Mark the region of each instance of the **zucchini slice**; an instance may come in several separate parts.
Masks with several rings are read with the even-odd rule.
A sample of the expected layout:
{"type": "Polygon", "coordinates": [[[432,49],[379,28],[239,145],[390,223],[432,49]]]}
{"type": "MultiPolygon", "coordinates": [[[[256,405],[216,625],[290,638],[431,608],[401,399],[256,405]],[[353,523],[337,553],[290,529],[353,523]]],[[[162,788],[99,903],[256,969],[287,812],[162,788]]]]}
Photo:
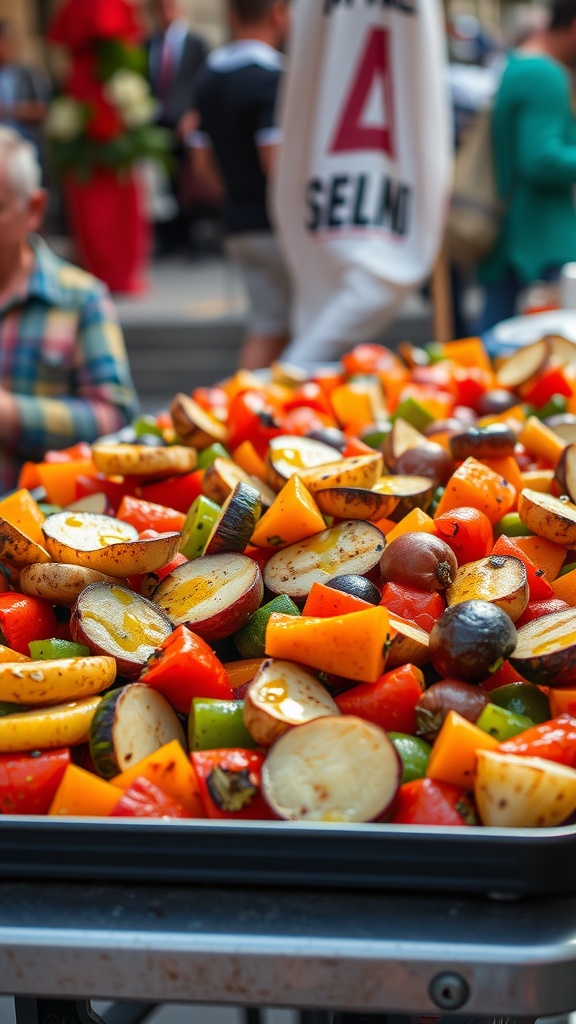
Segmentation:
{"type": "Polygon", "coordinates": [[[233,490],[226,500],[207,540],[203,554],[208,555],[229,551],[243,552],[248,544],[256,526],[262,510],[262,502],[258,491],[252,486],[242,481],[238,481],[233,490]]]}
{"type": "Polygon", "coordinates": [[[105,779],[109,779],[131,767],[166,744],[176,739],[185,751],[186,745],[184,731],[176,713],[165,697],[147,685],[136,682],[110,692],[102,698],[90,728],[90,752],[97,773],[105,779]]]}

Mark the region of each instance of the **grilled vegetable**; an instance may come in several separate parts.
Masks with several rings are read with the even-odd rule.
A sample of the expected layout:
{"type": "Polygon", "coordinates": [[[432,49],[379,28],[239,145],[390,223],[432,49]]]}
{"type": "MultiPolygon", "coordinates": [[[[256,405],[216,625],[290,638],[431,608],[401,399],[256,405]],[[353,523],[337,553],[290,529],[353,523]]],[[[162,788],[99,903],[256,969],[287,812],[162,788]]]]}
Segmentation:
{"type": "Polygon", "coordinates": [[[110,657],[93,657],[89,656],[62,659],[21,662],[7,662],[0,664],[0,700],[28,706],[38,705],[48,706],[81,699],[106,689],[114,682],[116,675],[116,661],[110,657]]]}
{"type": "Polygon", "coordinates": [[[109,476],[168,476],[174,474],[184,474],[196,469],[196,452],[192,448],[174,445],[162,447],[152,447],[145,445],[95,443],[92,447],[92,459],[98,470],[109,476]]]}
{"type": "Polygon", "coordinates": [[[529,586],[525,565],[519,558],[502,555],[491,555],[485,558],[466,564],[457,569],[452,585],[446,590],[446,597],[449,607],[464,601],[479,600],[490,602],[507,613],[512,621],[516,621],[523,613],[529,601],[529,586]]]}
{"type": "Polygon", "coordinates": [[[482,823],[487,826],[526,828],[558,826],[576,810],[576,770],[536,757],[526,757],[500,753],[496,751],[478,751],[477,769],[475,785],[475,800],[482,823]]]}
{"type": "Polygon", "coordinates": [[[203,553],[209,555],[227,551],[243,552],[246,547],[256,526],[261,513],[262,506],[259,492],[252,486],[240,480],[225,501],[209,535],[203,553]]]}
{"type": "Polygon", "coordinates": [[[87,513],[77,513],[61,512],[48,517],[43,527],[48,553],[58,562],[83,566],[117,578],[153,571],[167,564],[177,553],[181,539],[179,532],[163,533],[151,538],[139,539],[138,532],[132,525],[109,516],[87,513]]]}
{"type": "Polygon", "coordinates": [[[276,743],[267,756],[262,773],[262,790],[265,798],[278,817],[290,820],[336,822],[361,822],[381,820],[389,809],[397,792],[402,772],[401,760],[392,742],[381,728],[353,716],[319,718],[288,731],[276,743]]]}
{"type": "Polygon", "coordinates": [[[117,584],[95,583],[86,588],[80,595],[71,613],[70,627],[73,638],[89,647],[93,654],[106,655],[116,660],[119,674],[127,678],[136,678],[152,654],[171,633],[173,628],[171,622],[156,604],[117,584]]]}
{"type": "Polygon", "coordinates": [[[570,686],[576,684],[576,607],[561,611],[532,620],[518,630],[516,647],[510,655],[510,662],[525,679],[532,683],[554,687],[570,686]]]}
{"type": "Polygon", "coordinates": [[[525,488],[518,497],[518,512],[521,519],[532,532],[553,542],[564,546],[570,549],[576,549],[576,504],[566,498],[557,498],[552,495],[525,488]]]}
{"type": "Polygon", "coordinates": [[[320,717],[339,714],[338,708],[331,696],[312,674],[296,664],[278,659],[269,659],[264,662],[249,686],[244,703],[244,722],[253,740],[261,746],[267,747],[291,728],[320,717]]]}
{"type": "Polygon", "coordinates": [[[161,582],[154,592],[153,601],[168,617],[175,627],[180,624],[187,625],[203,639],[211,641],[227,637],[241,629],[260,605],[263,595],[263,584],[260,570],[254,561],[245,555],[234,553],[222,553],[201,557],[178,567],[161,582]]]}
{"type": "Polygon", "coordinates": [[[184,732],[177,715],[165,697],[141,683],[133,683],[112,691],[102,698],[90,727],[90,752],[96,771],[102,778],[110,779],[173,740],[177,739],[185,750],[186,745],[184,732]]]}
{"type": "Polygon", "coordinates": [[[0,718],[0,752],[29,751],[80,745],[88,741],[91,722],[102,696],[90,696],[81,700],[58,705],[52,707],[25,711],[0,718]]]}
{"type": "Polygon", "coordinates": [[[264,571],[264,581],[269,590],[275,593],[285,593],[295,600],[304,599],[314,582],[326,582],[335,576],[351,573],[366,573],[377,564],[384,549],[384,536],[374,525],[352,519],[285,548],[273,555],[266,564],[264,571]]]}

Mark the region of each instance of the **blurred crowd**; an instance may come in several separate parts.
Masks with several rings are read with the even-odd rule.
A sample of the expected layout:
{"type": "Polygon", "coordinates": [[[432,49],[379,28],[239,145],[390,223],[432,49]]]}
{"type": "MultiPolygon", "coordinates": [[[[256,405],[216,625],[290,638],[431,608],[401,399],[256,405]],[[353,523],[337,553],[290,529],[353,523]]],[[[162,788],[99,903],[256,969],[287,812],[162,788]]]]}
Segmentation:
{"type": "MultiPolygon", "coordinates": [[[[269,217],[269,185],[280,140],[275,119],[276,99],[285,64],[290,15],[290,0],[228,0],[227,42],[215,50],[189,22],[183,0],[147,0],[145,29],[139,25],[139,43],[150,96],[149,120],[166,131],[168,160],[142,162],[155,259],[177,253],[194,259],[222,252],[242,266],[251,308],[248,338],[239,360],[247,367],[263,366],[282,351],[290,332],[290,283],[269,217]]],[[[477,267],[449,261],[453,331],[455,337],[486,330],[497,320],[515,313],[521,291],[535,280],[555,281],[565,260],[576,260],[576,238],[567,237],[567,199],[576,180],[576,146],[572,116],[567,111],[576,47],[572,41],[576,16],[571,0],[554,0],[556,22],[550,26],[550,10],[529,2],[506,7],[502,26],[485,26],[473,13],[458,13],[446,22],[446,85],[452,112],[454,146],[457,151],[479,112],[488,108],[493,112],[493,131],[501,136],[494,157],[506,208],[497,250],[477,267]],[[561,116],[560,137],[540,139],[545,150],[539,171],[522,166],[525,156],[504,151],[511,139],[519,137],[506,109],[516,101],[506,93],[520,54],[529,90],[532,72],[545,91],[538,97],[542,105],[550,85],[550,103],[561,116]],[[548,249],[545,260],[518,258],[518,246],[531,249],[534,243],[518,227],[529,202],[542,205],[553,228],[543,231],[548,249]],[[465,302],[471,286],[481,284],[486,300],[480,321],[471,319],[465,302]],[[561,65],[562,81],[549,81],[550,64],[561,65]],[[563,191],[563,213],[558,213],[558,190],[563,191]],[[510,132],[505,144],[501,132],[510,132]]],[[[16,130],[35,146],[52,199],[48,205],[48,230],[60,234],[70,227],[51,148],[55,141],[68,144],[67,131],[82,118],[82,106],[65,107],[66,81],[21,61],[12,25],[5,20],[0,21],[0,123],[16,130]]],[[[537,135],[546,116],[527,113],[537,135]]],[[[137,87],[127,79],[117,83],[126,93],[137,87]]]]}

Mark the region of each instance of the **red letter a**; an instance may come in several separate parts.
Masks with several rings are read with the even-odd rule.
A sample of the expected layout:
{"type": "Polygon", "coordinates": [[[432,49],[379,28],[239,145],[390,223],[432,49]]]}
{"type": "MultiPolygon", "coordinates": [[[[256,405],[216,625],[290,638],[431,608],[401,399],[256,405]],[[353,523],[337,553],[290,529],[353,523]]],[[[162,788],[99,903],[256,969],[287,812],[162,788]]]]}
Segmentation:
{"type": "Polygon", "coordinates": [[[389,32],[381,28],[374,28],[371,33],[359,64],[351,91],[345,104],[330,152],[346,152],[364,150],[377,150],[395,158],[395,148],[393,108],[393,86],[390,68],[389,51],[389,32]],[[386,122],[375,126],[362,124],[362,117],[376,78],[383,92],[386,122]]]}

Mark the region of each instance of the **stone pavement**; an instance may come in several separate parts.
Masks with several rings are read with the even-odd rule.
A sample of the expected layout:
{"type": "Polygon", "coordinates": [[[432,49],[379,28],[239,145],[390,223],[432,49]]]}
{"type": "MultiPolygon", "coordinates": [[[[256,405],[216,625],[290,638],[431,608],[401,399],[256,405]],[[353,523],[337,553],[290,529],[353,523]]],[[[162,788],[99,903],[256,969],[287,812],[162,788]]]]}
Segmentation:
{"type": "MultiPolygon", "coordinates": [[[[244,329],[247,306],[243,284],[237,269],[224,258],[212,256],[195,260],[180,255],[155,261],[151,267],[149,276],[150,288],[145,294],[134,297],[117,297],[116,302],[128,349],[135,383],[145,409],[150,410],[165,407],[177,390],[190,391],[194,386],[211,384],[233,372],[244,329]]],[[[406,337],[416,343],[424,343],[433,336],[429,303],[420,295],[414,295],[408,301],[380,340],[393,347],[406,337]]]]}

